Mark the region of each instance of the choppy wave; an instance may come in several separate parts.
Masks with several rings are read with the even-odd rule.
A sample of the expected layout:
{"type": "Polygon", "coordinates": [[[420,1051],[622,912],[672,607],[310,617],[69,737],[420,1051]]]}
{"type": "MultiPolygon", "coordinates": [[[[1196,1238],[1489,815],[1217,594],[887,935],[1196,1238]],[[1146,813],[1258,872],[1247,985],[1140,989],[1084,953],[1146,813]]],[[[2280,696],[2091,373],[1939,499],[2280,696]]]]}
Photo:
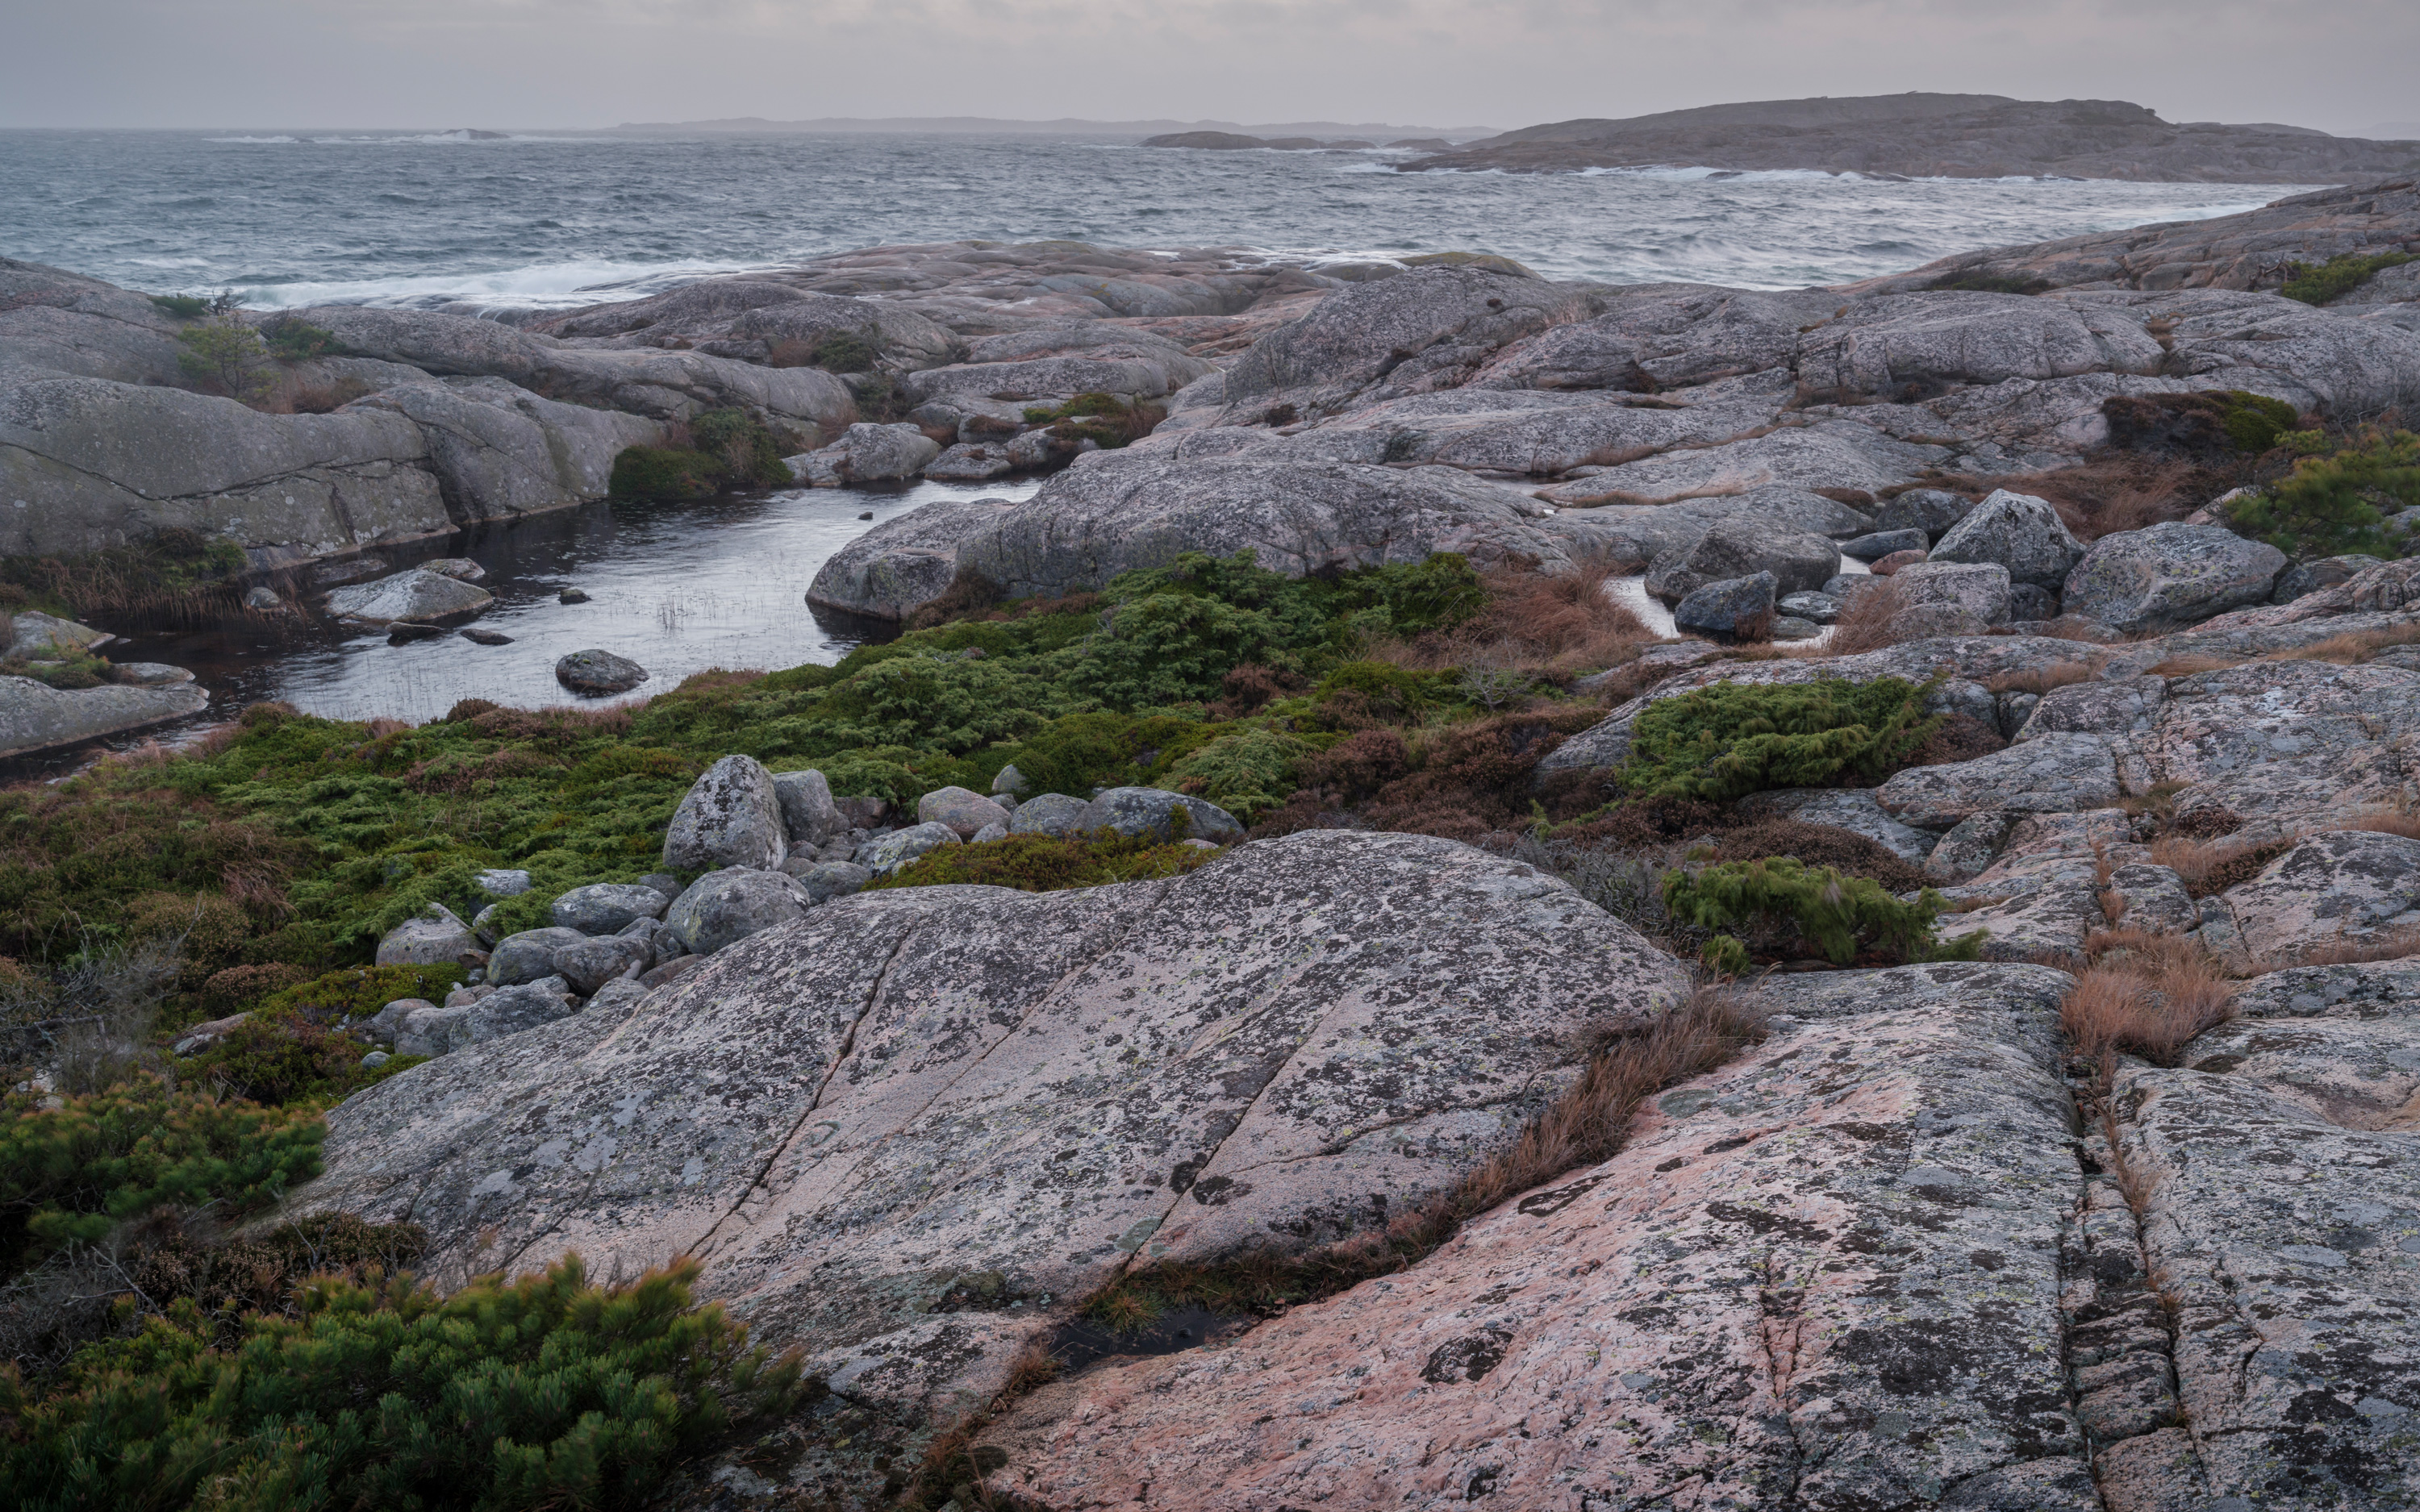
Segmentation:
{"type": "Polygon", "coordinates": [[[961,135],[473,138],[455,132],[0,132],[0,252],[161,293],[243,289],[254,302],[558,307],[645,294],[686,280],[892,242],[1073,239],[1111,246],[1257,246],[1266,257],[1393,258],[1442,251],[1497,252],[1550,276],[1627,283],[1679,279],[1768,288],[1844,282],[1908,269],[1960,251],[2236,212],[2298,191],[2292,187],[1978,179],[1908,180],[1798,171],[1737,175],[1686,166],[1556,175],[1393,171],[1403,151],[1143,152],[1125,143],[961,135]]]}

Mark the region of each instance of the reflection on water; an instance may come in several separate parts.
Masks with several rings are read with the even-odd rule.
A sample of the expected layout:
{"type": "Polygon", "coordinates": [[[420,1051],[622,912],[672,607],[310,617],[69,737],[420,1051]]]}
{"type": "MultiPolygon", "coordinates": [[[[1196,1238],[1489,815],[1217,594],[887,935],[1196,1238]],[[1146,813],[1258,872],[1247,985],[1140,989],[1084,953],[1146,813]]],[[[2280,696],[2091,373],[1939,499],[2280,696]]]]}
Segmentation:
{"type": "MultiPolygon", "coordinates": [[[[800,490],[682,505],[591,504],[380,551],[393,572],[432,558],[467,555],[487,569],[480,585],[497,599],[473,624],[514,638],[510,645],[482,646],[456,635],[391,646],[384,632],[346,630],[315,613],[204,632],[133,633],[106,649],[113,660],[166,662],[191,669],[213,696],[210,709],[181,727],[184,733],[222,721],[250,702],[280,699],[309,714],[354,720],[380,717],[425,723],[469,697],[518,707],[620,702],[671,690],[686,676],[707,668],[770,669],[837,660],[876,628],[814,614],[803,598],[814,574],[837,549],[875,525],[936,499],[1030,496],[1039,482],[973,486],[923,483],[903,487],[800,490]],[[599,647],[644,665],[653,676],[621,700],[578,700],[555,682],[551,669],[562,655],[599,647]],[[583,604],[559,603],[560,591],[576,586],[590,596],[583,604]]],[[[131,733],[104,743],[121,747],[181,733],[172,725],[131,733]]]]}

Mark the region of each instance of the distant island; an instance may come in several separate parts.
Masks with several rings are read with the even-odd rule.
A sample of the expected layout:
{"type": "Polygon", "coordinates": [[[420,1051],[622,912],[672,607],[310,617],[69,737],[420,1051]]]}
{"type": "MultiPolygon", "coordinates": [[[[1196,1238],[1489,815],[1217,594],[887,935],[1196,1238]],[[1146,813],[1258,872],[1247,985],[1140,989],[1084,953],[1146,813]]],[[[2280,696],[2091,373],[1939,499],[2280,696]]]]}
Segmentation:
{"type": "Polygon", "coordinates": [[[1699,167],[1733,171],[1808,170],[1913,177],[2064,177],[2145,180],[2327,184],[2359,181],[2420,171],[2420,143],[2337,137],[2308,128],[2276,124],[2169,123],[2147,106],[2118,100],[2026,101],[1994,95],[1912,93],[1902,95],[1732,103],[1619,119],[1578,119],[1525,128],[1404,163],[1405,172],[1442,169],[1553,172],[1600,168],[1699,167]]]}
{"type": "Polygon", "coordinates": [[[750,116],[679,122],[625,123],[612,129],[620,131],[783,132],[902,132],[1142,136],[1199,132],[1311,138],[1358,138],[1385,140],[1411,137],[1440,138],[1450,144],[1495,136],[1498,129],[1488,126],[1442,127],[1364,122],[1310,121],[1249,124],[1218,120],[1185,121],[1171,119],[1109,121],[1066,117],[1040,121],[972,116],[901,117],[877,118],[834,117],[783,121],[750,116]]]}

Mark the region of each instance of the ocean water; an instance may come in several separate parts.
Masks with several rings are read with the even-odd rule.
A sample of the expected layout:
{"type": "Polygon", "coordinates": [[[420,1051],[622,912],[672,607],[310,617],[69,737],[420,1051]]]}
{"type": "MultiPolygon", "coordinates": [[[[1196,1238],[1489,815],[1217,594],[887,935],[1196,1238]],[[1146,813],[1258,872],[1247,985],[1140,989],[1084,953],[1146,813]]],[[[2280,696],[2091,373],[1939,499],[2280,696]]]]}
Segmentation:
{"type": "Polygon", "coordinates": [[[54,265],[154,293],[240,289],[256,307],[336,302],[567,306],[648,292],[700,276],[896,241],[1070,239],[1119,246],[1231,245],[1283,256],[1495,251],[1553,276],[1631,282],[1671,279],[1784,288],[1899,271],[1961,250],[2241,211],[2297,191],[2288,187],[2025,180],[1876,180],[1801,172],[1723,176],[1694,168],[1548,176],[1395,172],[1403,152],[1218,152],[1145,148],[1125,140],[944,135],[535,136],[477,140],[465,133],[0,131],[0,255],[54,265]]]}

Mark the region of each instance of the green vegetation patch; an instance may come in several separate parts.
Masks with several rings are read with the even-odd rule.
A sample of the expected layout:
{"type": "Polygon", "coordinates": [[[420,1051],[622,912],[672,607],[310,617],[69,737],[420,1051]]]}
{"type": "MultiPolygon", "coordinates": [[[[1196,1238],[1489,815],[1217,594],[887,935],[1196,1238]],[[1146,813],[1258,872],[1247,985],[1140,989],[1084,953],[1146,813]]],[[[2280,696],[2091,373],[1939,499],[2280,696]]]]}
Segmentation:
{"type": "Polygon", "coordinates": [[[235,590],[248,567],[242,549],[225,537],[208,537],[183,527],[169,527],[142,541],[85,554],[0,557],[0,611],[32,607],[78,620],[138,614],[180,617],[234,604],[235,590]]]}
{"type": "Polygon", "coordinates": [[[2397,251],[2376,254],[2343,254],[2319,265],[2288,263],[2287,280],[2279,291],[2287,298],[2316,306],[2324,305],[2364,285],[2381,270],[2419,260],[2412,254],[2397,251]]]}
{"type": "Polygon", "coordinates": [[[62,1389],[37,1396],[10,1366],[0,1367],[1,1478],[24,1512],[77,1512],[95,1506],[271,1508],[329,1507],[505,1509],[635,1507],[673,1466],[739,1427],[778,1418],[811,1390],[793,1357],[771,1362],[719,1307],[692,1304],[698,1263],[685,1260],[625,1287],[597,1288],[571,1256],[536,1276],[482,1279],[444,1299],[407,1275],[360,1282],[326,1277],[304,1288],[300,1317],[252,1316],[234,1348],[214,1348],[208,1321],[189,1300],[148,1320],[137,1336],[89,1348],[69,1365],[62,1389]]]}
{"type": "Polygon", "coordinates": [[[1110,393],[1095,392],[1077,395],[1059,407],[1029,407],[1023,413],[1028,424],[1051,425],[1053,435],[1069,442],[1089,439],[1104,449],[1121,448],[1149,434],[1167,415],[1164,406],[1131,402],[1110,393]]]}
{"type": "Polygon", "coordinates": [[[1632,798],[1685,798],[1721,804],[1764,790],[1876,783],[1912,757],[1942,723],[1941,716],[1927,716],[1922,705],[1932,685],[1885,677],[1862,685],[1833,678],[1794,685],[1718,684],[1651,703],[1633,723],[1631,756],[1618,773],[1618,782],[1632,798]]]}
{"type": "Polygon", "coordinates": [[[1671,917],[1690,926],[1721,932],[1707,949],[1707,964],[1735,976],[1748,968],[1750,945],[1785,949],[1808,941],[1834,965],[1847,965],[1864,957],[1878,957],[1883,964],[1946,959],[1975,959],[1984,936],[1978,931],[1946,946],[1935,936],[1935,918],[1947,905],[1939,894],[1924,888],[1914,902],[1902,903],[1869,877],[1845,875],[1832,867],[1810,867],[1792,857],[1770,857],[1669,872],[1663,882],[1663,901],[1671,917]]]}
{"type": "MultiPolygon", "coordinates": [[[[2356,552],[2392,556],[2395,548],[2384,527],[2385,509],[2420,505],[2420,437],[2409,431],[2371,430],[2321,455],[2301,456],[2288,476],[2227,505],[2227,523],[2240,533],[2262,540],[2299,560],[2356,552]]],[[[2327,438],[2314,433],[2295,433],[2289,440],[2315,447],[2327,446],[2327,438]]]]}
{"type": "Polygon", "coordinates": [[[707,410],[687,422],[689,446],[628,447],[616,456],[609,481],[609,497],[619,500],[669,502],[690,501],[734,489],[785,486],[792,481],[783,460],[784,443],[759,418],[737,408],[707,410]]]}

